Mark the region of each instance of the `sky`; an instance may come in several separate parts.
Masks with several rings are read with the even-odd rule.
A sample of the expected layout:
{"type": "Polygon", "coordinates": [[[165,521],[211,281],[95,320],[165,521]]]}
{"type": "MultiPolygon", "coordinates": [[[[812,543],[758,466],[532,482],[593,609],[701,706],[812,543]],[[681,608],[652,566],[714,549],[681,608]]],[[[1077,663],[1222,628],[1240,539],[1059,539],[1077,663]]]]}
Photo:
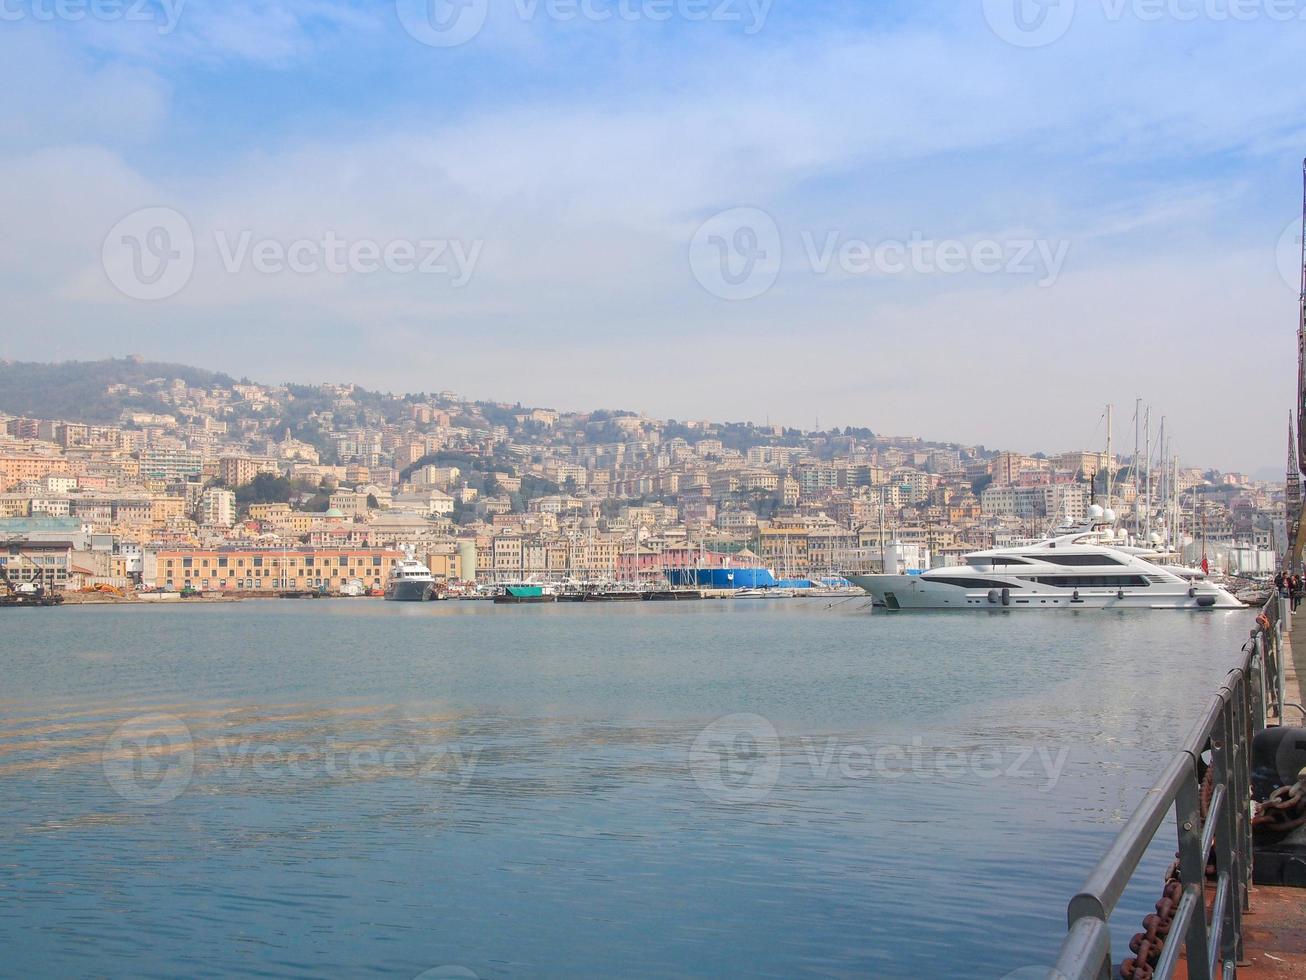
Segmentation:
{"type": "Polygon", "coordinates": [[[1134,400],[1150,403],[1186,464],[1281,473],[1294,394],[1303,156],[1306,152],[1306,0],[383,0],[0,0],[0,348],[0,357],[34,361],[140,354],[274,382],[350,381],[397,392],[432,390],[569,410],[624,408],[670,418],[845,427],[1034,452],[1100,447],[1104,405],[1115,403],[1117,447],[1132,449],[1134,400]]]}

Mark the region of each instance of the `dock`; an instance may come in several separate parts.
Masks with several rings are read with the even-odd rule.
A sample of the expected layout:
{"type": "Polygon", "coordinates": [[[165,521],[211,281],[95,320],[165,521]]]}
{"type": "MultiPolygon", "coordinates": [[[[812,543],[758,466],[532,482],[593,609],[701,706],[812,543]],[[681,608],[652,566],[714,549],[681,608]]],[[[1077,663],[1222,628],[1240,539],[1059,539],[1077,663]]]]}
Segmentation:
{"type": "Polygon", "coordinates": [[[1297,771],[1306,771],[1306,712],[1302,708],[1302,681],[1306,676],[1306,608],[1290,613],[1286,599],[1267,602],[1239,656],[1193,728],[1067,907],[1068,932],[1049,980],[1168,980],[1173,977],[1196,980],[1283,980],[1306,977],[1306,827],[1279,833],[1259,824],[1294,823],[1304,815],[1301,804],[1288,797],[1280,809],[1262,802],[1253,821],[1253,782],[1260,786],[1261,800],[1297,771]],[[1156,914],[1146,916],[1127,948],[1112,948],[1113,914],[1148,848],[1178,832],[1178,856],[1157,888],[1156,914]]]}
{"type": "MultiPolygon", "coordinates": [[[[1259,884],[1252,887],[1249,911],[1244,919],[1245,961],[1239,964],[1238,975],[1246,980],[1286,980],[1306,977],[1306,879],[1301,887],[1259,884]]],[[[1306,604],[1290,617],[1292,628],[1284,637],[1285,711],[1287,724],[1306,724],[1306,717],[1296,707],[1304,704],[1301,684],[1306,675],[1306,604]],[[1301,637],[1301,642],[1293,643],[1293,637],[1301,637]]],[[[1306,856],[1306,828],[1288,835],[1288,841],[1306,856]]],[[[1176,975],[1187,978],[1185,970],[1176,975]]],[[[1264,860],[1263,854],[1253,860],[1264,860]]]]}

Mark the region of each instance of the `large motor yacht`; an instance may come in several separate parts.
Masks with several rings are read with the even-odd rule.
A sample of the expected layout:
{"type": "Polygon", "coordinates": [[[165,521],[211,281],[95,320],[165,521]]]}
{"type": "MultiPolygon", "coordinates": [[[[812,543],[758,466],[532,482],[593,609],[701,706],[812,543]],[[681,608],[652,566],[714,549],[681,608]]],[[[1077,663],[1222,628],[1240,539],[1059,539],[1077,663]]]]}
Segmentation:
{"type": "Polygon", "coordinates": [[[415,558],[415,552],[412,547],[404,546],[405,558],[394,566],[385,591],[385,599],[395,601],[425,601],[431,598],[435,583],[434,578],[429,568],[415,558]]]}
{"type": "Polygon", "coordinates": [[[965,556],[965,565],[932,569],[918,574],[848,575],[850,580],[871,594],[876,603],[891,610],[944,609],[1228,609],[1243,608],[1243,604],[1225,589],[1207,580],[1203,571],[1166,563],[1163,553],[1132,544],[1114,531],[1112,514],[1094,504],[1087,522],[1077,528],[1059,527],[1050,538],[1025,546],[978,551],[965,556]]]}

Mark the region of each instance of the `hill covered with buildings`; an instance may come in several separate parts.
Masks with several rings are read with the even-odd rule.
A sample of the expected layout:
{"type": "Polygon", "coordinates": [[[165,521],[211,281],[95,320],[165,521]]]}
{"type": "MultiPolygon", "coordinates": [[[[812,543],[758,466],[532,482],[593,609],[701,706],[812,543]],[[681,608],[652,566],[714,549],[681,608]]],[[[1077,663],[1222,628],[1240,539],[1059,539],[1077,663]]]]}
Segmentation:
{"type": "MultiPolygon", "coordinates": [[[[803,431],[753,423],[657,419],[626,411],[559,412],[553,409],[467,399],[450,391],[392,394],[348,384],[267,384],[196,369],[129,359],[59,364],[0,363],[0,535],[11,541],[68,540],[62,581],[140,582],[255,591],[280,582],[223,560],[232,551],[358,554],[363,564],[338,563],[308,580],[334,589],[346,578],[377,579],[400,546],[415,546],[443,578],[581,577],[658,579],[666,568],[692,561],[760,562],[791,576],[817,576],[875,560],[885,529],[936,564],[957,560],[965,552],[1039,534],[1064,517],[1080,518],[1111,481],[1114,506],[1128,513],[1141,492],[1142,470],[1089,446],[1034,455],[885,435],[866,429],[803,431]]],[[[1153,485],[1156,502],[1177,500],[1178,526],[1161,528],[1175,542],[1226,548],[1229,564],[1259,562],[1281,532],[1282,488],[1238,476],[1160,464],[1153,485]]]]}

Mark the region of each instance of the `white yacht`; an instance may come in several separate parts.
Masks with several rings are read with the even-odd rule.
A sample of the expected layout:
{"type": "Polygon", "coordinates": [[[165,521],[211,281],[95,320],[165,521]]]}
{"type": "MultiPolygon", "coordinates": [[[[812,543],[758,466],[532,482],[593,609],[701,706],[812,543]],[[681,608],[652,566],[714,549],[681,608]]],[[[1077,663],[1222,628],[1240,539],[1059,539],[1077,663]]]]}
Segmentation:
{"type": "Polygon", "coordinates": [[[1209,580],[1201,570],[1166,564],[1161,553],[1129,544],[1119,538],[1104,517],[1114,516],[1094,505],[1087,523],[1078,529],[1059,528],[1049,538],[1030,545],[980,551],[965,556],[965,565],[932,569],[918,574],[848,575],[849,579],[872,595],[875,602],[891,610],[940,609],[1232,609],[1245,607],[1232,594],[1209,580]]]}
{"type": "Polygon", "coordinates": [[[425,601],[432,597],[435,581],[430,569],[415,558],[415,550],[410,546],[403,546],[405,558],[393,567],[385,592],[385,599],[395,601],[425,601]]]}

